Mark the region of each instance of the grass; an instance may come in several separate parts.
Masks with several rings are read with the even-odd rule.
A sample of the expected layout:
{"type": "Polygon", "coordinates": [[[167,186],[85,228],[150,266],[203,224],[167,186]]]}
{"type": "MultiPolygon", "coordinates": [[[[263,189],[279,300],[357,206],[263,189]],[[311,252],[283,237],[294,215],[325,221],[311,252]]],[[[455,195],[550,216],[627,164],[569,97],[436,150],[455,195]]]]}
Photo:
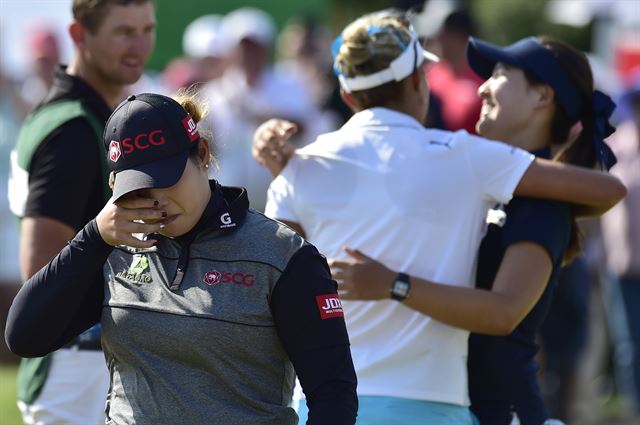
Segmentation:
{"type": "Polygon", "coordinates": [[[0,364],[0,425],[18,425],[22,424],[22,419],[16,404],[16,385],[17,365],[0,364]]]}
{"type": "MultiPolygon", "coordinates": [[[[16,386],[17,364],[0,364],[0,425],[23,425],[22,419],[16,404],[16,386]]],[[[624,401],[619,398],[613,397],[602,405],[602,422],[590,422],[591,424],[610,425],[627,425],[636,424],[638,417],[624,418],[621,413],[627,410],[623,408],[624,401]]]]}

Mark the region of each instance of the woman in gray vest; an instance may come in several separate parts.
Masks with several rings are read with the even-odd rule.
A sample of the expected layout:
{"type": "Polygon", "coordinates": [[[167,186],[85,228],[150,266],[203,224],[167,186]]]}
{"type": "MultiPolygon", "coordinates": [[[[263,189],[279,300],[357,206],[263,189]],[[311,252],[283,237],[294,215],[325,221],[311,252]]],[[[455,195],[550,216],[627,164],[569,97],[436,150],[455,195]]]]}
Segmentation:
{"type": "Polygon", "coordinates": [[[26,282],[11,306],[5,334],[8,346],[17,354],[29,358],[51,352],[99,321],[103,327],[102,344],[112,380],[107,398],[107,424],[191,423],[196,424],[297,424],[297,416],[289,406],[296,373],[306,394],[310,412],[308,424],[354,424],[357,408],[356,381],[341,304],[324,258],[316,249],[287,227],[249,208],[245,189],[224,187],[207,177],[211,157],[209,144],[197,125],[203,114],[194,98],[186,96],[179,103],[159,94],[131,96],[117,107],[107,123],[104,136],[114,195],[101,212],[42,270],[26,282]]]}

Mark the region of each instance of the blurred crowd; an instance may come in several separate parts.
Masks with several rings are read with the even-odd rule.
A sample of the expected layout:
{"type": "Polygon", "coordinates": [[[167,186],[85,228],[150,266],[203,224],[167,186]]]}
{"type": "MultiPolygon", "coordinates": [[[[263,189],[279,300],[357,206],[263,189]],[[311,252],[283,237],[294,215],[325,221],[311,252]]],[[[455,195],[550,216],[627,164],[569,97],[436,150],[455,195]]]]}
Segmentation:
{"type": "MultiPolygon", "coordinates": [[[[618,163],[611,171],[627,185],[628,197],[601,219],[584,222],[583,255],[566,269],[542,334],[541,373],[543,384],[553,416],[575,423],[587,423],[598,418],[604,400],[617,396],[611,404],[617,415],[639,418],[640,404],[640,300],[640,30],[635,37],[637,56],[616,73],[610,64],[605,75],[595,77],[601,81],[615,79],[615,83],[602,88],[617,99],[617,131],[608,141],[618,158],[618,163]]],[[[256,163],[251,156],[252,133],[260,123],[271,117],[285,118],[296,123],[301,130],[294,141],[298,147],[310,142],[318,135],[338,128],[349,118],[350,112],[340,99],[337,81],[332,73],[330,28],[311,17],[293,17],[279,30],[267,11],[245,7],[223,15],[207,14],[196,19],[185,28],[182,42],[183,54],[170,61],[161,73],[145,78],[129,89],[131,93],[149,91],[171,94],[182,88],[194,89],[209,105],[208,123],[216,143],[214,155],[219,165],[211,174],[226,185],[247,187],[253,209],[263,210],[271,177],[268,171],[256,163]]],[[[16,221],[7,208],[7,185],[10,155],[23,119],[43,98],[52,83],[54,67],[61,61],[58,34],[49,28],[41,27],[26,33],[25,54],[29,55],[30,71],[19,80],[6,78],[0,67],[0,220],[0,291],[0,313],[4,315],[19,279],[17,253],[18,239],[16,221]]],[[[415,17],[415,25],[430,50],[439,53],[441,60],[425,71],[431,90],[428,126],[452,130],[465,129],[473,134],[481,103],[477,92],[482,80],[472,72],[466,61],[467,38],[478,31],[469,11],[460,9],[446,10],[439,22],[433,23],[434,12],[426,9],[415,17]]]]}

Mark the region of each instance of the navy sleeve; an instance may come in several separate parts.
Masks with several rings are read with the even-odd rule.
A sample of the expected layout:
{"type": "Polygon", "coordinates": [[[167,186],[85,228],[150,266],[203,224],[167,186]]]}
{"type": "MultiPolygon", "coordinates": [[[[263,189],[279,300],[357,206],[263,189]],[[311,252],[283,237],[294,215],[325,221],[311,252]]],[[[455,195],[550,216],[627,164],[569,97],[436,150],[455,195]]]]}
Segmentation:
{"type": "Polygon", "coordinates": [[[99,162],[99,154],[95,132],[85,118],[77,118],[67,122],[52,132],[42,143],[35,152],[29,168],[29,193],[25,210],[25,217],[50,217],[58,220],[78,231],[99,212],[104,203],[102,189],[102,172],[99,162]]]}
{"type": "Polygon", "coordinates": [[[44,267],[24,284],[15,298],[9,311],[5,332],[5,337],[8,347],[16,354],[23,357],[39,357],[57,349],[99,321],[104,297],[103,266],[113,248],[103,241],[94,220],[87,224],[65,248],[44,267]]]}
{"type": "Polygon", "coordinates": [[[357,380],[351,356],[349,341],[340,301],[337,292],[337,285],[332,279],[326,260],[312,245],[306,245],[298,251],[290,261],[272,293],[271,306],[278,332],[287,353],[293,364],[306,397],[309,410],[308,425],[327,424],[342,425],[355,424],[358,405],[356,391],[357,380]]]}
{"type": "Polygon", "coordinates": [[[547,251],[552,261],[554,268],[560,265],[569,242],[572,216],[569,205],[559,202],[541,200],[529,198],[514,198],[508,206],[507,215],[507,220],[503,229],[502,244],[506,247],[517,242],[528,241],[539,244],[547,251]]]}

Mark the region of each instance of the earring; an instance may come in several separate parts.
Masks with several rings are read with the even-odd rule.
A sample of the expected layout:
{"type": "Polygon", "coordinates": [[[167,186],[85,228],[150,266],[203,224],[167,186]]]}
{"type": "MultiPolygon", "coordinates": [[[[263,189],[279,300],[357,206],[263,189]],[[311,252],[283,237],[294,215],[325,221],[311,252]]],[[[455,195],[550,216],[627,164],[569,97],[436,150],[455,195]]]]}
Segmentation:
{"type": "Polygon", "coordinates": [[[205,164],[205,168],[209,169],[207,168],[209,168],[209,164],[207,164],[209,163],[205,164]]]}

